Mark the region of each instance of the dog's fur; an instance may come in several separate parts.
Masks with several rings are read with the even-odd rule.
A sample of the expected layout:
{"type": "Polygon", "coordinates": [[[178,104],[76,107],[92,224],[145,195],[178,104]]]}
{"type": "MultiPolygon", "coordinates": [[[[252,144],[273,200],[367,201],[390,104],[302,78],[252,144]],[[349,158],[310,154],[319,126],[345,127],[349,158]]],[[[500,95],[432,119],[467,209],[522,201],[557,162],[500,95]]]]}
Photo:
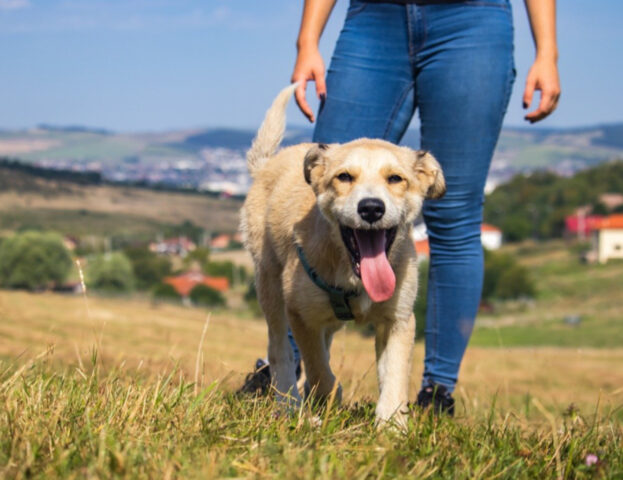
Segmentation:
{"type": "Polygon", "coordinates": [[[256,284],[259,301],[268,322],[269,346],[268,354],[273,385],[281,398],[299,402],[292,351],[287,338],[287,330],[289,325],[301,350],[307,379],[306,390],[322,398],[334,394],[340,395],[340,388],[329,366],[329,353],[332,336],[343,324],[333,313],[327,294],[313,283],[299,261],[295,245],[301,246],[310,264],[328,284],[362,292],[349,302],[358,323],[373,323],[376,330],[376,353],[380,395],[376,410],[377,423],[393,418],[400,423],[404,420],[415,329],[415,319],[412,311],[417,289],[416,257],[410,235],[412,223],[420,211],[425,197],[439,198],[445,191],[445,183],[439,164],[430,154],[395,145],[381,140],[360,139],[344,144],[298,144],[275,153],[282,139],[285,127],[285,108],[296,86],[292,85],[282,91],[271,106],[248,154],[248,166],[254,181],[242,210],[241,230],[256,266],[256,284]],[[352,229],[395,229],[395,238],[387,256],[396,278],[393,297],[375,304],[363,287],[352,256],[346,247],[340,232],[340,226],[352,229]],[[379,198],[385,205],[385,213],[379,221],[368,224],[358,213],[358,205],[363,198],[379,198]]]}

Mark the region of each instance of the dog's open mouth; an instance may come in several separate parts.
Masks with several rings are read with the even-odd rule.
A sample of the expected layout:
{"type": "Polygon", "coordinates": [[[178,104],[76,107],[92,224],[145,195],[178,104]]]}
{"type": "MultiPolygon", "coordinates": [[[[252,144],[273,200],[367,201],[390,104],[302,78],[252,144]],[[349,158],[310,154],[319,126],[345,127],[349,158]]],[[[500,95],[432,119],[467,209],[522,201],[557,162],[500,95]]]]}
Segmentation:
{"type": "Polygon", "coordinates": [[[395,289],[395,275],[388,260],[388,254],[396,235],[397,227],[386,229],[373,229],[367,230],[357,229],[341,226],[340,230],[343,241],[350,255],[354,272],[361,278],[364,288],[374,303],[385,301],[392,297],[395,289]]]}

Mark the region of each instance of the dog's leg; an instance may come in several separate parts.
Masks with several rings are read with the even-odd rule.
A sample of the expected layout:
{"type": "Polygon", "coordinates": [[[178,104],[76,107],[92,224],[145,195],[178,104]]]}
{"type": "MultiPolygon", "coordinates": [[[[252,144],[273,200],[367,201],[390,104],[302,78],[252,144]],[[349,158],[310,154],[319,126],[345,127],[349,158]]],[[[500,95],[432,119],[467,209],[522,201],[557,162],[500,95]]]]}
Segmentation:
{"type": "Polygon", "coordinates": [[[392,419],[402,427],[406,426],[406,420],[409,380],[411,368],[415,329],[415,318],[412,314],[408,319],[396,320],[391,323],[379,322],[376,326],[376,346],[377,366],[380,394],[376,410],[376,420],[378,426],[392,419]]]}
{"type": "Polygon", "coordinates": [[[278,399],[287,403],[292,402],[296,404],[300,403],[301,398],[296,385],[296,375],[293,352],[287,336],[287,323],[280,279],[279,276],[259,267],[256,279],[258,299],[265,315],[268,327],[268,354],[273,386],[277,392],[278,399]]]}
{"type": "Polygon", "coordinates": [[[333,393],[337,401],[341,401],[341,386],[336,383],[336,379],[330,367],[329,361],[330,357],[329,348],[335,328],[325,326],[319,327],[311,327],[303,322],[295,313],[289,313],[292,329],[303,358],[306,376],[305,393],[307,397],[311,393],[318,400],[327,400],[333,393]]]}

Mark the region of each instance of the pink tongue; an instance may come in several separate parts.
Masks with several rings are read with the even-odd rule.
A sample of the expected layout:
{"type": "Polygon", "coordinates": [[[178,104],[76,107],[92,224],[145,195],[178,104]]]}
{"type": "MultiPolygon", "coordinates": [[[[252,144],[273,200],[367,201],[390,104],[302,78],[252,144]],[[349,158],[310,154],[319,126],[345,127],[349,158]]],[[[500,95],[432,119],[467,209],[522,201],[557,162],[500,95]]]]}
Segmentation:
{"type": "Polygon", "coordinates": [[[355,236],[358,244],[361,257],[360,265],[361,277],[364,287],[373,302],[382,302],[391,298],[395,289],[395,275],[388,261],[385,251],[385,230],[354,230],[355,236]]]}

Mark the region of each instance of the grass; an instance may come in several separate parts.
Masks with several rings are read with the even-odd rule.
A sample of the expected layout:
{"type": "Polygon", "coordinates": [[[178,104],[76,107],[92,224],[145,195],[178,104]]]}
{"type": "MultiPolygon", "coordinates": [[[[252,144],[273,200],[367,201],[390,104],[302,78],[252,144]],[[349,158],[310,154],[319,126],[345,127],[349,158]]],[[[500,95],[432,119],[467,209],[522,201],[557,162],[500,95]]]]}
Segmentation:
{"type": "MultiPolygon", "coordinates": [[[[110,299],[0,291],[0,406],[0,478],[212,478],[221,477],[316,478],[618,478],[623,477],[623,373],[623,348],[608,349],[520,348],[469,348],[465,359],[456,396],[458,404],[456,420],[436,419],[412,409],[408,432],[376,431],[373,426],[376,386],[373,342],[349,328],[337,334],[332,351],[332,365],[344,388],[344,405],[331,410],[312,410],[307,406],[289,416],[269,399],[237,399],[232,393],[256,358],[266,349],[265,325],[241,309],[214,311],[207,322],[207,311],[163,304],[153,305],[140,298],[110,299]],[[588,455],[597,455],[598,464],[586,466],[588,455]]],[[[415,399],[424,353],[422,344],[416,345],[410,398],[415,399]]]]}
{"type": "MultiPolygon", "coordinates": [[[[266,351],[266,326],[247,311],[238,291],[229,294],[229,309],[212,311],[150,302],[141,296],[114,298],[0,291],[0,478],[557,478],[623,478],[623,339],[620,334],[622,263],[581,265],[562,242],[508,247],[535,276],[540,294],[534,302],[499,304],[495,314],[480,316],[464,360],[456,392],[457,418],[436,418],[412,408],[407,432],[374,429],[374,402],[377,396],[373,339],[362,337],[351,325],[337,334],[332,347],[332,367],[344,389],[344,404],[323,410],[308,407],[288,413],[270,399],[237,398],[233,393],[257,357],[266,351]],[[580,313],[583,319],[578,327],[565,326],[561,318],[570,313],[580,313]]],[[[422,372],[424,344],[415,345],[410,398],[415,399],[422,372]]],[[[246,257],[240,252],[222,252],[221,257],[244,264],[246,257]]]]}
{"type": "Polygon", "coordinates": [[[536,283],[538,294],[534,301],[499,304],[494,314],[480,314],[472,340],[472,345],[483,346],[549,346],[614,348],[623,346],[623,337],[621,333],[621,312],[623,308],[623,297],[620,292],[623,281],[623,262],[611,261],[604,265],[597,264],[593,265],[581,263],[577,255],[562,241],[554,241],[544,244],[527,244],[505,247],[507,251],[513,253],[523,265],[528,268],[536,283]],[[578,315],[581,321],[579,325],[573,326],[563,323],[566,316],[578,315]]]}
{"type": "Polygon", "coordinates": [[[153,379],[114,368],[104,376],[96,366],[50,371],[42,357],[19,372],[4,375],[0,388],[0,399],[6,408],[0,422],[0,474],[6,478],[126,478],[221,478],[226,477],[313,478],[616,478],[623,474],[622,438],[621,424],[606,411],[597,410],[587,417],[570,410],[565,416],[549,414],[536,400],[530,420],[492,407],[450,420],[411,410],[408,432],[376,431],[373,426],[373,405],[365,401],[323,411],[311,411],[307,406],[289,416],[270,400],[237,399],[215,381],[199,390],[176,370],[153,379]],[[598,457],[595,466],[585,464],[590,455],[598,457]]]}

